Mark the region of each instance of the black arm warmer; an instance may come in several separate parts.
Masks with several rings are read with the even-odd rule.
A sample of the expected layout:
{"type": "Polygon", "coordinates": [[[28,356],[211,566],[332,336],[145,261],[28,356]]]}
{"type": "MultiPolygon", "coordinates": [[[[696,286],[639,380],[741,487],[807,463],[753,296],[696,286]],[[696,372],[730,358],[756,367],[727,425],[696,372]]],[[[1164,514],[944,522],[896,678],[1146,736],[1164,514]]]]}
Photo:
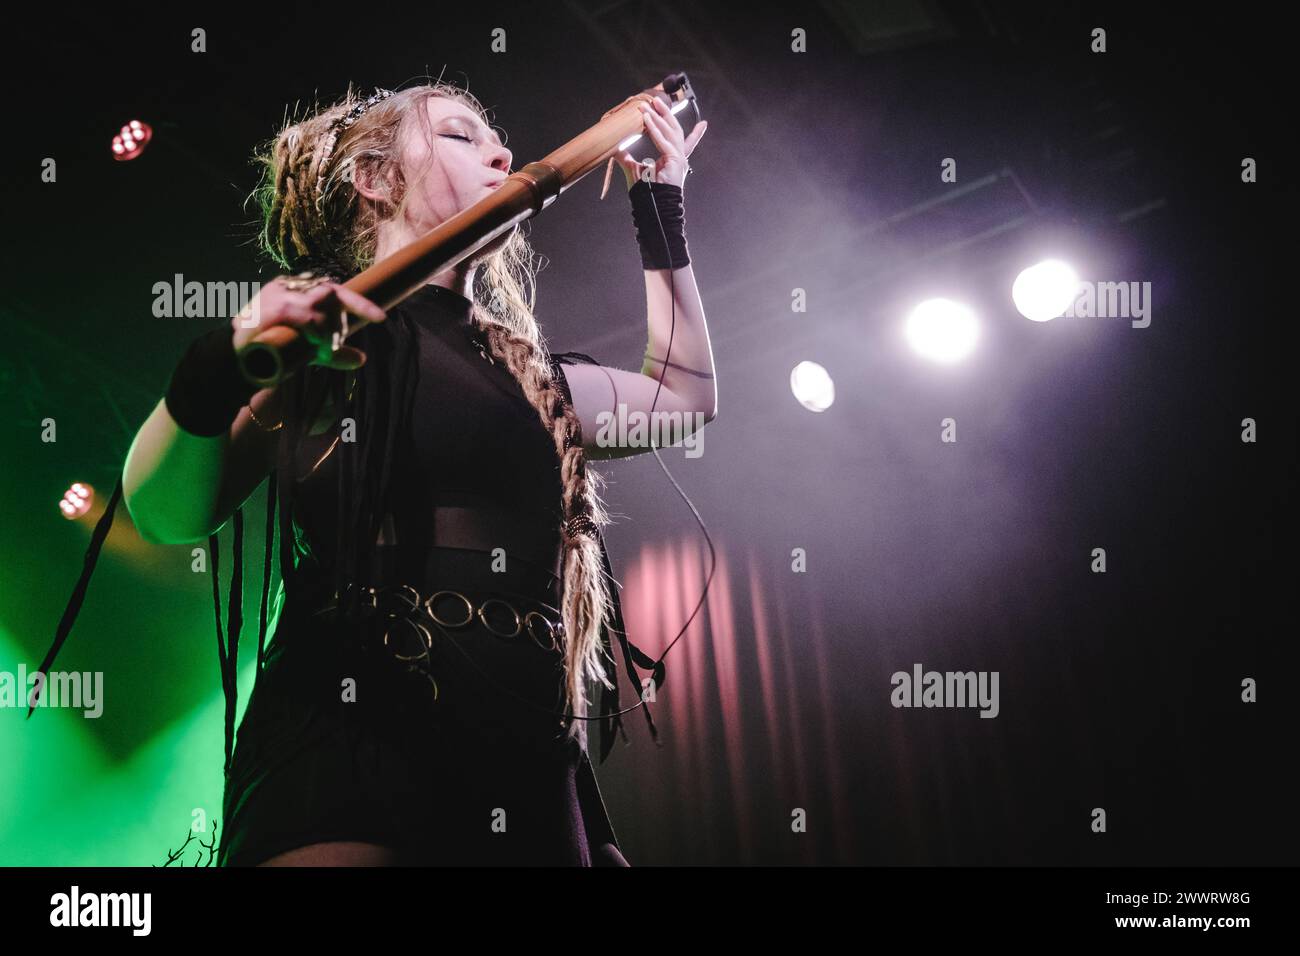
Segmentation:
{"type": "Polygon", "coordinates": [[[215,437],[226,433],[242,408],[261,388],[246,380],[240,371],[233,344],[233,330],[228,326],[223,326],[199,337],[193,341],[173,372],[164,399],[169,414],[184,431],[200,437],[215,437]]]}
{"type": "Polygon", "coordinates": [[[665,183],[651,183],[639,179],[629,191],[634,223],[644,268],[650,270],[669,268],[678,269],[691,265],[684,233],[683,193],[680,187],[665,183]]]}

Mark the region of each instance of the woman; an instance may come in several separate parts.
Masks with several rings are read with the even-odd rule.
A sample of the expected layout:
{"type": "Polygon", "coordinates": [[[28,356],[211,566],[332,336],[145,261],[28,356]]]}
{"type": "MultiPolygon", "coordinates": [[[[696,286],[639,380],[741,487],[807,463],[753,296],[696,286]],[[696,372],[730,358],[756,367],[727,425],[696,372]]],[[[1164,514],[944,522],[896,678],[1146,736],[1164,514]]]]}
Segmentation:
{"type": "MultiPolygon", "coordinates": [[[[628,184],[645,272],[650,347],[640,374],[606,367],[583,355],[550,356],[532,312],[532,252],[516,230],[439,276],[387,313],[340,283],[487,196],[510,172],[511,157],[470,94],[440,83],[346,99],[286,128],[261,152],[262,247],[294,278],[277,278],[225,328],[196,342],[175,370],[166,396],[135,438],[123,475],[122,495],[141,535],[159,544],[199,541],[224,525],[269,474],[279,510],[284,605],[270,646],[260,647],[258,677],[232,753],[233,706],[227,706],[227,777],[219,862],[225,865],[527,864],[626,865],[603,812],[586,753],[587,682],[608,680],[600,637],[613,609],[599,527],[608,521],[586,459],[621,457],[650,449],[598,443],[601,412],[679,412],[696,422],[712,420],[716,405],[711,347],[681,228],[681,190],[702,123],[689,136],[663,104],[641,106],[659,157],[647,184],[629,153],[617,158],[628,184]],[[319,347],[311,366],[275,388],[255,392],[236,373],[234,351],[271,324],[294,325],[319,347]],[[339,344],[343,310],[373,323],[339,344]]],[[[232,619],[222,668],[231,705],[239,623],[232,619]]]]}

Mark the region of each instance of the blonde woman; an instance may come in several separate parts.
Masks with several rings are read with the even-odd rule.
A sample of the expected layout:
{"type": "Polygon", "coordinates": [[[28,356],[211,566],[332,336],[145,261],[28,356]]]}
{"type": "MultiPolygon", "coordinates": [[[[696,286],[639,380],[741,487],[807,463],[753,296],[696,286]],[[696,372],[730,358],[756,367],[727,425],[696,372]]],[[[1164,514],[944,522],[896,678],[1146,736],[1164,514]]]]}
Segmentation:
{"type": "Polygon", "coordinates": [[[256,155],[266,173],[259,188],[263,248],[287,274],[264,286],[251,310],[194,344],[173,373],[166,396],[138,432],[123,472],[122,495],[141,535],[164,544],[211,539],[269,475],[278,505],[283,608],[269,646],[259,641],[257,682],[232,749],[235,651],[221,651],[228,706],[225,812],[218,859],[222,865],[626,865],[594,784],[587,755],[588,682],[611,685],[601,634],[614,606],[598,529],[609,521],[587,460],[647,452],[649,448],[598,444],[602,412],[679,412],[698,427],[716,414],[714,368],[703,308],[686,252],[681,213],[682,185],[703,123],[688,136],[663,104],[642,106],[658,158],[647,183],[629,153],[621,156],[644,268],[650,346],[640,373],[605,367],[578,353],[552,357],[533,312],[533,255],[517,230],[432,281],[386,313],[340,283],[483,198],[510,174],[512,157],[472,95],[440,82],[344,100],[287,126],[256,155]],[[274,323],[296,326],[320,347],[313,364],[280,386],[254,393],[234,369],[235,350],[274,323]],[[339,345],[334,339],[343,309],[374,322],[339,345]]]}

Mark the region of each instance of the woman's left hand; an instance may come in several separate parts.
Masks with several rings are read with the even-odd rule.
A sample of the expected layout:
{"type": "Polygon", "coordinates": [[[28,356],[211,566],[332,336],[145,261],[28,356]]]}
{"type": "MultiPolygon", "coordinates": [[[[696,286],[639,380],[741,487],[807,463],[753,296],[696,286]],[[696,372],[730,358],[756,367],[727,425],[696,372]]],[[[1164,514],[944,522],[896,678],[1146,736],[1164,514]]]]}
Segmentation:
{"type": "MultiPolygon", "coordinates": [[[[667,104],[657,97],[648,97],[649,102],[643,101],[639,107],[645,120],[647,132],[660,153],[650,178],[654,181],[683,187],[688,170],[688,159],[707,128],[707,121],[702,121],[695,126],[689,137],[685,137],[680,123],[667,104]]],[[[625,176],[629,190],[637,182],[642,166],[625,150],[622,155],[615,158],[625,176]]]]}

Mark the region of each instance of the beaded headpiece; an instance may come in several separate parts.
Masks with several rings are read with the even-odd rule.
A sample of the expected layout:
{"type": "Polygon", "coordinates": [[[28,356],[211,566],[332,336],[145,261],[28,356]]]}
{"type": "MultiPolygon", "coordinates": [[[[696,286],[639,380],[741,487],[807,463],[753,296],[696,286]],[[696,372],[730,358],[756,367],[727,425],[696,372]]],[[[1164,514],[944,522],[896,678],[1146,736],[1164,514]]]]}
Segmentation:
{"type": "Polygon", "coordinates": [[[344,130],[351,127],[367,110],[384,99],[394,95],[393,91],[377,87],[372,95],[354,106],[345,114],[334,121],[327,132],[328,140],[318,166],[318,175],[315,188],[315,200],[318,211],[322,202],[325,172],[339,138],[344,130]]]}

